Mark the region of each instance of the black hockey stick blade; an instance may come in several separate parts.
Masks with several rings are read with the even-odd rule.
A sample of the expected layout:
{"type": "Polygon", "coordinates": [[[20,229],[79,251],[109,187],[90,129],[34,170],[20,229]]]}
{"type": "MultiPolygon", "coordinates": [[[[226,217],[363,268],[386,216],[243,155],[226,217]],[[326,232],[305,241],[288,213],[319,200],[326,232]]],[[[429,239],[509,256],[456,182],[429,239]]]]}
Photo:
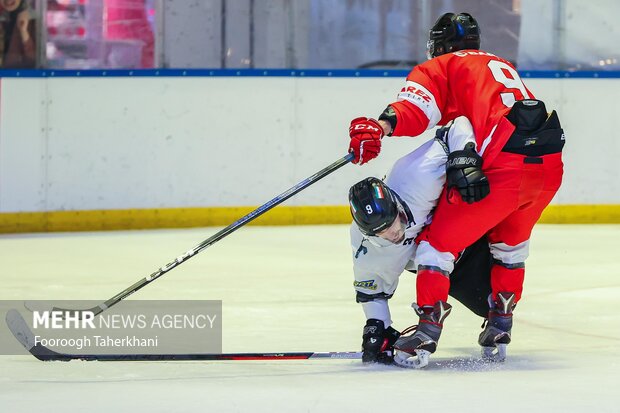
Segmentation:
{"type": "Polygon", "coordinates": [[[71,358],[61,353],[55,352],[43,346],[39,343],[35,343],[35,339],[34,335],[19,312],[15,309],[11,309],[7,313],[5,317],[6,322],[9,329],[13,335],[22,345],[27,350],[38,359],[44,361],[54,360],[63,361],[69,361],[71,358]]]}
{"type": "Polygon", "coordinates": [[[9,329],[14,336],[33,356],[42,361],[68,361],[72,360],[93,361],[222,361],[245,360],[296,360],[319,359],[361,359],[362,352],[292,352],[270,353],[231,353],[215,354],[209,353],[187,354],[69,354],[56,352],[36,342],[34,335],[21,315],[17,310],[12,309],[7,312],[5,319],[9,329]]]}

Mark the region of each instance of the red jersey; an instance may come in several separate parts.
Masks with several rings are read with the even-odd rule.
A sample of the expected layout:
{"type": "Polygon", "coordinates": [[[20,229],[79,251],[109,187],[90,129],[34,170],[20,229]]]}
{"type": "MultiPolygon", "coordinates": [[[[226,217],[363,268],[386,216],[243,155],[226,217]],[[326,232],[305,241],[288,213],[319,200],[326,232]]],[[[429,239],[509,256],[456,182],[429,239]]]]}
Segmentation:
{"type": "Polygon", "coordinates": [[[417,136],[427,129],[446,124],[460,115],[467,117],[472,124],[477,144],[477,150],[484,158],[487,153],[497,154],[505,144],[510,134],[505,133],[495,136],[494,132],[500,120],[509,110],[517,100],[535,99],[532,93],[526,88],[513,65],[509,62],[490,53],[477,50],[461,50],[434,58],[415,67],[408,75],[406,85],[398,95],[398,101],[391,104],[397,116],[397,121],[393,136],[417,136]]]}

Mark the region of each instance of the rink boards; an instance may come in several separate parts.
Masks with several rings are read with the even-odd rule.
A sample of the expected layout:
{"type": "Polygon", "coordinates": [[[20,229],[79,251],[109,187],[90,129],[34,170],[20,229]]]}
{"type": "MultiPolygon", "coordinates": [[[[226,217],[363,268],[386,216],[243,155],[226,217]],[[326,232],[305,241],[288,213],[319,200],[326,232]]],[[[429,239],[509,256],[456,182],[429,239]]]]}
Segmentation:
{"type": "MultiPolygon", "coordinates": [[[[356,72],[346,73],[319,71],[307,76],[282,71],[236,75],[233,71],[216,75],[160,76],[150,72],[140,76],[75,73],[27,77],[5,77],[1,79],[0,136],[0,232],[180,227],[228,224],[344,155],[348,145],[347,127],[350,119],[360,115],[376,116],[401,88],[404,74],[356,72]]],[[[620,222],[620,189],[613,157],[617,152],[617,140],[613,132],[617,109],[609,92],[620,85],[620,79],[613,76],[576,76],[543,74],[522,74],[529,88],[560,114],[567,137],[565,152],[566,172],[562,188],[543,217],[543,222],[620,222]]],[[[367,176],[384,176],[394,161],[431,137],[431,131],[415,139],[385,139],[380,158],[363,167],[348,166],[300,193],[256,222],[265,224],[344,223],[350,219],[345,204],[349,186],[367,176]]]]}

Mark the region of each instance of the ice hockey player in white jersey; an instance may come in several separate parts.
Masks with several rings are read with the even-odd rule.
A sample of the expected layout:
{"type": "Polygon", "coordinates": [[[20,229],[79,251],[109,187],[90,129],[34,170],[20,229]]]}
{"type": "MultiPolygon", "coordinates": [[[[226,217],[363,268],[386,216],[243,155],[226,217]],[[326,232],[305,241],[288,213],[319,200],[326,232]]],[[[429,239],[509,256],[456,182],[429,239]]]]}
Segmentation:
{"type": "MultiPolygon", "coordinates": [[[[363,331],[363,361],[390,364],[394,361],[393,347],[400,334],[392,325],[388,302],[397,288],[400,275],[406,270],[414,272],[417,267],[415,239],[425,225],[431,222],[433,211],[444,188],[448,155],[453,152],[471,148],[475,143],[473,129],[467,118],[459,117],[450,125],[439,129],[435,137],[396,162],[384,182],[376,178],[367,178],[352,186],[349,192],[350,209],[354,220],[350,229],[354,268],[354,284],[357,302],[361,303],[367,322],[363,331]]],[[[463,252],[456,263],[451,279],[450,295],[458,300],[481,317],[486,317],[489,310],[487,299],[491,291],[490,282],[490,268],[492,260],[487,241],[483,238],[463,252]]],[[[410,367],[424,367],[429,361],[419,356],[407,361],[409,354],[395,361],[402,365],[410,367]]]]}

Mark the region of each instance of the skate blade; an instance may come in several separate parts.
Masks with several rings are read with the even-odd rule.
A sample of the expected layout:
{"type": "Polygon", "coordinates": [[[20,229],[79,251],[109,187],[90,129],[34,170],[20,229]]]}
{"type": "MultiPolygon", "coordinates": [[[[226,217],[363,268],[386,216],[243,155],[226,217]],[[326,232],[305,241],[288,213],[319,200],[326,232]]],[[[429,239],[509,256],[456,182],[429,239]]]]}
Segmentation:
{"type": "Polygon", "coordinates": [[[504,362],[506,358],[507,350],[507,344],[501,344],[497,343],[495,347],[481,347],[481,355],[483,360],[495,362],[504,362]]]}
{"type": "Polygon", "coordinates": [[[426,350],[416,350],[414,355],[398,350],[395,351],[394,361],[398,366],[406,368],[420,369],[426,367],[428,364],[431,353],[426,350]]]}

